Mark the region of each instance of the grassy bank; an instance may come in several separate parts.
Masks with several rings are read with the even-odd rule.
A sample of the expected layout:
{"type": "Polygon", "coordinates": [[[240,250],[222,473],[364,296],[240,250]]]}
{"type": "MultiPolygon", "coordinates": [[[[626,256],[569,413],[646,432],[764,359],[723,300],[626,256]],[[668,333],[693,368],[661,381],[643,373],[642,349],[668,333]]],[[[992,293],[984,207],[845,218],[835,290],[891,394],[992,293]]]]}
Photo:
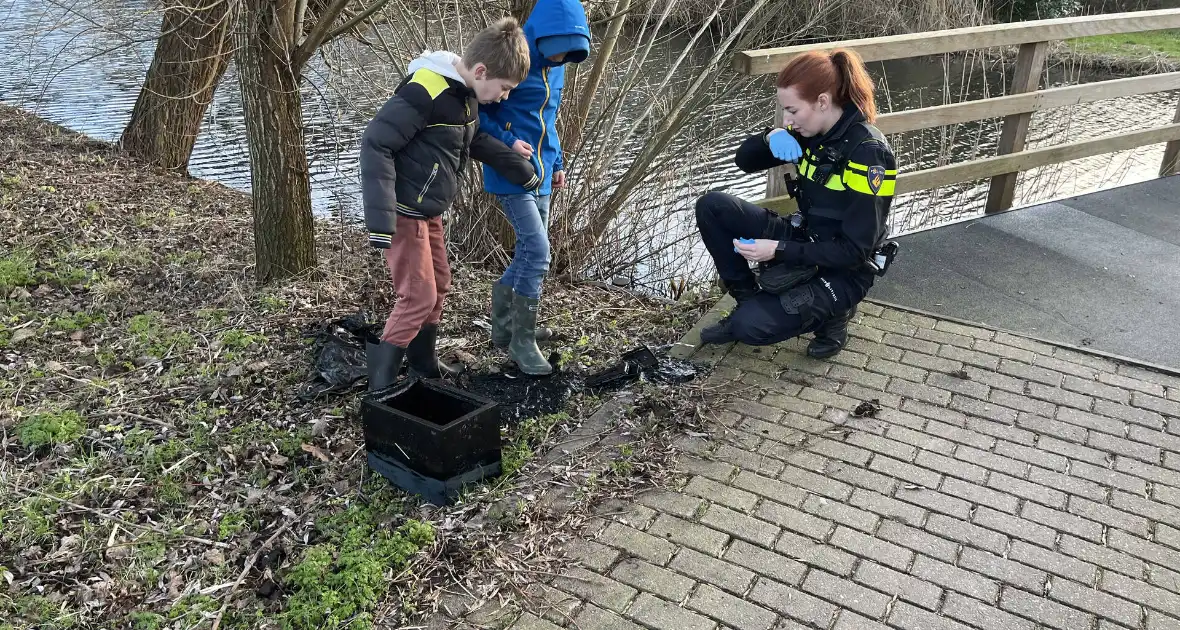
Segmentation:
{"type": "MultiPolygon", "coordinates": [[[[308,330],[361,308],[371,313],[387,313],[392,296],[379,258],[358,232],[328,223],[317,225],[320,271],[298,281],[258,289],[252,279],[249,198],[217,184],[156,172],[125,159],[112,148],[0,105],[0,447],[0,628],[280,628],[399,627],[430,616],[442,591],[455,581],[479,582],[499,567],[542,561],[504,545],[505,536],[533,536],[529,548],[540,550],[565,535],[598,494],[562,514],[545,514],[524,505],[496,527],[477,526],[492,504],[511,490],[530,497],[530,462],[599,406],[598,398],[576,393],[559,413],[526,420],[504,432],[505,454],[515,475],[471,490],[460,505],[435,509],[397,491],[379,477],[366,477],[355,390],[304,402],[297,395],[311,368],[308,330]]],[[[636,343],[667,344],[692,324],[704,305],[655,303],[621,292],[581,285],[549,287],[544,315],[566,340],[554,345],[571,371],[589,371],[608,364],[636,343]]],[[[484,372],[503,362],[474,320],[485,319],[492,273],[459,267],[442,332],[456,355],[484,372]]],[[[609,489],[650,482],[659,459],[630,446],[641,465],[600,469],[571,467],[566,474],[580,483],[613,475],[609,489]]],[[[625,416],[635,440],[660,433],[639,404],[625,416]]],[[[652,387],[644,393],[652,401],[672,396],[673,389],[652,387]]],[[[674,421],[661,416],[667,427],[698,412],[690,406],[674,421]]]]}
{"type": "Polygon", "coordinates": [[[1167,30],[1088,37],[1071,40],[1067,42],[1070,49],[1076,53],[1125,60],[1138,63],[1157,63],[1163,65],[1180,64],[1180,30],[1167,30]]]}

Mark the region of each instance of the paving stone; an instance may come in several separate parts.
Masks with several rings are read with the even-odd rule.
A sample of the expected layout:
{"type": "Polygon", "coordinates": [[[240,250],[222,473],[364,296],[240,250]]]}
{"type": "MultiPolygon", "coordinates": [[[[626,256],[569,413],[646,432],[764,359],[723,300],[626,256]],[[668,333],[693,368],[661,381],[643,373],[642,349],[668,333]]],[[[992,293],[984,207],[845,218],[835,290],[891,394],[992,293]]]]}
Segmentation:
{"type": "Polygon", "coordinates": [[[710,619],[684,609],[677,605],[658,598],[648,593],[643,593],[636,599],[635,603],[627,613],[629,617],[658,630],[713,630],[717,627],[717,623],[710,619]]]}
{"type": "MultiPolygon", "coordinates": [[[[1121,572],[1131,575],[1142,575],[1145,570],[1145,563],[1124,550],[1117,547],[1112,544],[1108,546],[1082,539],[1071,535],[1063,535],[1057,546],[1059,552],[1089,564],[1093,564],[1103,568],[1121,572]]],[[[1080,579],[1076,581],[1092,585],[1092,580],[1080,579]]]]}
{"type": "Polygon", "coordinates": [[[1023,506],[1021,516],[1029,520],[1046,525],[1056,530],[1070,533],[1089,540],[1098,542],[1102,540],[1103,529],[1100,524],[1070,513],[1031,502],[1028,502],[1023,506]]]}
{"type": "MultiPolygon", "coordinates": [[[[635,499],[640,503],[659,512],[668,513],[681,518],[692,518],[698,511],[703,503],[700,495],[694,496],[663,490],[654,490],[639,494],[635,499]]],[[[693,486],[697,480],[705,480],[714,486],[725,488],[730,492],[739,492],[727,486],[723,486],[703,477],[695,477],[689,486],[693,486]]],[[[697,494],[695,491],[687,494],[697,494]]]]}
{"type": "Polygon", "coordinates": [[[593,605],[586,605],[574,620],[578,630],[643,630],[641,627],[613,613],[593,605]]]}
{"type": "Polygon", "coordinates": [[[960,568],[986,576],[1007,584],[1011,584],[1030,591],[1039,592],[1042,588],[1048,575],[1046,572],[1001,556],[970,547],[965,547],[957,564],[960,568]]]}
{"type": "MultiPolygon", "coordinates": [[[[876,531],[881,519],[877,514],[854,507],[845,503],[833,501],[813,495],[805,500],[803,507],[804,511],[830,521],[837,522],[867,533],[871,533],[876,531]]],[[[832,524],[826,521],[824,525],[830,529],[832,524]]]]}
{"type": "Polygon", "coordinates": [[[866,367],[868,371],[893,377],[906,380],[915,383],[920,383],[924,382],[929,373],[927,370],[876,357],[871,357],[866,367]]]}
{"type": "Polygon", "coordinates": [[[611,523],[598,538],[598,542],[607,545],[618,548],[630,554],[660,565],[665,564],[671,557],[676,547],[670,542],[653,533],[647,533],[619,523],[611,523]]]}
{"type": "Polygon", "coordinates": [[[892,498],[879,493],[858,488],[854,493],[851,499],[852,505],[881,515],[888,520],[892,519],[908,525],[920,527],[925,523],[928,512],[921,507],[892,498]]]}
{"type": "Polygon", "coordinates": [[[894,377],[886,388],[887,392],[908,398],[915,399],[939,405],[946,405],[950,403],[952,394],[943,389],[894,377]]]}
{"type": "Polygon", "coordinates": [[[1165,421],[1162,415],[1150,410],[1099,399],[1095,401],[1094,413],[1115,418],[1157,430],[1164,429],[1165,421]]]}
{"type": "MultiPolygon", "coordinates": [[[[957,394],[952,395],[951,408],[965,414],[982,418],[1005,424],[1011,425],[1015,423],[1018,414],[1017,410],[995,403],[982,401],[969,397],[957,394]]],[[[996,397],[999,390],[993,390],[988,397],[996,397]]]]}
{"type": "Polygon", "coordinates": [[[745,593],[754,580],[755,574],[750,570],[729,562],[708,556],[688,548],[681,548],[668,567],[702,582],[710,583],[723,589],[740,595],[745,593]]]}
{"type": "Polygon", "coordinates": [[[1101,589],[1107,592],[1155,610],[1173,615],[1180,615],[1180,594],[1163,590],[1140,581],[1114,572],[1104,572],[1101,581],[1101,589]]]}
{"type": "Polygon", "coordinates": [[[561,590],[616,612],[622,612],[638,593],[635,589],[610,579],[583,569],[570,569],[554,580],[553,586],[561,590]]]}
{"type": "MultiPolygon", "coordinates": [[[[1061,372],[1010,359],[1005,359],[1000,362],[998,370],[1001,374],[1008,375],[1026,381],[1034,381],[1056,387],[1062,383],[1064,376],[1061,372]]],[[[1019,390],[1010,390],[1019,393],[1023,393],[1023,387],[1019,390]]]]}
{"type": "Polygon", "coordinates": [[[777,612],[781,615],[800,621],[813,627],[826,628],[837,611],[836,606],[797,589],[768,579],[759,579],[749,595],[748,599],[777,612]]]}
{"type": "MultiPolygon", "coordinates": [[[[768,500],[761,504],[755,514],[760,519],[806,536],[818,539],[825,539],[827,535],[833,528],[833,523],[829,520],[815,516],[805,511],[773,502],[768,500]]],[[[811,501],[813,506],[820,501],[827,503],[841,504],[810,495],[804,505],[811,501]]]]}
{"type": "Polygon", "coordinates": [[[1150,410],[1166,416],[1176,417],[1180,417],[1180,402],[1165,399],[1153,396],[1140,392],[1133,392],[1131,395],[1131,402],[1132,406],[1150,410]]]}
{"type": "Polygon", "coordinates": [[[840,525],[830,539],[829,543],[858,555],[902,571],[908,569],[915,555],[913,551],[840,525]]]}
{"type": "MultiPolygon", "coordinates": [[[[724,560],[784,584],[795,586],[801,583],[808,567],[802,563],[775,552],[763,549],[739,540],[734,542],[724,554],[724,560]]],[[[807,544],[823,547],[821,543],[813,541],[809,543],[794,541],[793,545],[800,546],[807,544]]]]}
{"type": "Polygon", "coordinates": [[[1060,630],[1074,630],[1092,627],[1096,622],[1095,616],[1087,613],[1011,587],[1005,587],[1000,602],[1000,607],[1008,611],[1036,621],[1050,627],[1060,630]]]}
{"type": "Polygon", "coordinates": [[[788,531],[784,531],[776,544],[776,551],[800,562],[814,567],[818,567],[838,575],[846,576],[851,574],[857,562],[856,556],[837,548],[793,533],[788,531]]]}
{"type": "Polygon", "coordinates": [[[1106,500],[1108,492],[1105,488],[1097,483],[1075,476],[1034,466],[1030,469],[1028,480],[1033,483],[1054,488],[1070,494],[1101,502],[1106,500]]]}
{"type": "Polygon", "coordinates": [[[1162,458],[1161,449],[1157,446],[1150,445],[1098,432],[1091,432],[1088,441],[1088,446],[1101,450],[1137,459],[1157,466],[1162,458]]]}
{"type": "Polygon", "coordinates": [[[1006,513],[997,511],[987,507],[980,507],[975,510],[971,521],[980,526],[1006,534],[1014,539],[1025,540],[1048,547],[1053,546],[1057,533],[1054,529],[1038,523],[1006,513]]]}
{"type": "Polygon", "coordinates": [[[597,572],[603,572],[617,561],[622,553],[618,550],[596,542],[579,538],[572,540],[565,545],[565,551],[571,558],[579,562],[587,568],[597,572]]]}
{"type": "Polygon", "coordinates": [[[966,522],[961,519],[954,518],[938,514],[930,515],[925,529],[932,534],[999,554],[1003,553],[1008,544],[1008,539],[1005,535],[966,522]]]}
{"type": "Polygon", "coordinates": [[[1061,509],[1066,508],[1067,495],[1061,491],[1034,483],[999,473],[993,473],[988,479],[988,486],[994,489],[1026,499],[1052,508],[1061,509]]]}
{"type": "MultiPolygon", "coordinates": [[[[858,384],[866,388],[883,391],[890,377],[886,375],[873,373],[859,367],[854,368],[841,365],[833,367],[832,371],[828,374],[831,378],[848,383],[858,384]]],[[[865,356],[865,364],[867,365],[869,358],[863,354],[859,356],[865,356]]],[[[845,355],[842,351],[838,356],[845,355]]]]}
{"type": "Polygon", "coordinates": [[[1146,518],[1118,510],[1104,504],[1078,497],[1071,497],[1069,503],[1069,512],[1100,524],[1125,530],[1131,533],[1147,538],[1150,534],[1150,524],[1146,518]]]}
{"type": "Polygon", "coordinates": [[[833,630],[890,630],[887,626],[857,614],[844,608],[839,614],[835,623],[832,627],[833,630]]]}
{"type": "MultiPolygon", "coordinates": [[[[960,412],[936,405],[932,405],[918,400],[907,399],[903,401],[901,408],[905,412],[924,418],[960,427],[966,426],[967,416],[960,412]]],[[[916,430],[926,430],[928,422],[919,423],[904,423],[916,430]]],[[[878,414],[878,418],[891,420],[891,414],[888,409],[878,414]]]]}
{"type": "MultiPolygon", "coordinates": [[[[1127,473],[1109,469],[1103,465],[1096,465],[1086,462],[1072,461],[1070,470],[1071,474],[1097,483],[1106,486],[1123,490],[1133,494],[1144,495],[1147,491],[1147,483],[1145,479],[1127,473]]],[[[1135,470],[1140,470],[1136,461],[1127,459],[1126,464],[1132,463],[1136,464],[1135,470]]],[[[1124,467],[1124,460],[1116,461],[1116,466],[1124,467]]]]}
{"type": "Polygon", "coordinates": [[[1060,372],[1084,378],[1094,379],[1098,375],[1099,370],[1089,366],[1076,363],[1051,356],[1037,355],[1034,360],[1034,364],[1043,367],[1060,372]]]}
{"type": "Polygon", "coordinates": [[[939,348],[937,343],[932,343],[933,349],[928,346],[926,350],[914,351],[908,351],[903,354],[901,361],[904,364],[913,366],[930,371],[932,374],[956,372],[963,369],[963,362],[936,356],[939,348]]]}
{"type": "Polygon", "coordinates": [[[1056,403],[1031,398],[1024,394],[1018,394],[1002,390],[991,390],[987,401],[1012,409],[1048,417],[1052,416],[1056,409],[1056,403]]]}
{"type": "Polygon", "coordinates": [[[763,496],[786,505],[798,506],[803,504],[803,499],[807,497],[807,492],[795,486],[767,477],[742,470],[733,481],[734,486],[763,496]]]}
{"type": "Polygon", "coordinates": [[[1116,621],[1130,627],[1139,627],[1143,616],[1142,608],[1138,605],[1103,592],[1089,585],[1083,585],[1067,580],[1053,581],[1049,597],[1064,604],[1093,613],[1098,616],[1116,621]]]}
{"type": "Polygon", "coordinates": [[[968,430],[1025,445],[1034,445],[1038,437],[1034,432],[1021,428],[983,418],[969,417],[965,425],[968,430]]]}
{"type": "Polygon", "coordinates": [[[1001,359],[997,356],[987,354],[973,350],[961,348],[953,345],[943,345],[939,350],[938,356],[958,361],[987,370],[995,371],[998,367],[1001,359]]]}
{"type": "Polygon", "coordinates": [[[827,475],[805,470],[792,466],[788,466],[779,477],[783,481],[836,500],[847,500],[853,492],[853,486],[831,479],[827,475]]]}
{"type": "Polygon", "coordinates": [[[894,494],[897,498],[958,519],[968,519],[971,509],[971,504],[966,500],[922,487],[903,486],[894,494]]]}
{"type": "MultiPolygon", "coordinates": [[[[887,429],[886,434],[888,438],[909,444],[923,451],[944,455],[948,455],[954,452],[956,444],[948,440],[902,426],[892,426],[887,429]]],[[[921,462],[916,462],[921,466],[921,462]]]]}
{"type": "Polygon", "coordinates": [[[709,585],[702,585],[687,602],[688,607],[707,616],[715,618],[737,630],[769,630],[779,618],[774,612],[733,596],[709,585]]]}
{"type": "Polygon", "coordinates": [[[900,335],[896,333],[887,333],[882,342],[891,346],[902,348],[910,352],[922,353],[928,355],[937,354],[939,347],[938,343],[918,339],[911,335],[900,335]]]}
{"type": "Polygon", "coordinates": [[[638,559],[628,559],[623,561],[612,570],[611,577],[620,582],[631,586],[643,591],[650,592],[672,601],[678,602],[687,597],[694,585],[693,580],[662,568],[653,565],[638,559]]]}
{"type": "Polygon", "coordinates": [[[877,435],[857,431],[848,437],[847,442],[860,448],[876,452],[903,461],[911,461],[916,457],[918,449],[912,445],[901,442],[877,435]]]}
{"type": "Polygon", "coordinates": [[[888,619],[891,626],[907,630],[971,630],[968,626],[947,618],[900,601],[893,607],[888,619]]]}
{"type": "MultiPolygon", "coordinates": [[[[698,476],[691,479],[684,492],[700,499],[705,499],[744,512],[748,512],[753,509],[759,499],[757,495],[728,485],[721,484],[705,477],[698,476]]],[[[700,502],[687,501],[680,504],[678,510],[661,510],[683,518],[691,518],[695,516],[700,508],[700,502]]]]}
{"type": "Polygon", "coordinates": [[[1058,438],[1065,441],[1080,444],[1085,443],[1089,431],[1083,427],[1033,414],[1023,413],[1018,416],[1017,421],[1018,426],[1038,433],[1058,438]]]}
{"type": "Polygon", "coordinates": [[[898,460],[883,456],[879,456],[874,458],[870,465],[872,470],[897,478],[910,483],[919,485],[929,488],[937,488],[941,481],[941,475],[934,471],[898,460]]]}
{"type": "Polygon", "coordinates": [[[1027,620],[1019,618],[988,603],[962,596],[956,593],[948,594],[943,610],[944,614],[948,616],[984,630],[1034,630],[1035,624],[1027,620]]]}
{"type": "Polygon", "coordinates": [[[1049,573],[1074,580],[1084,584],[1093,584],[1098,574],[1098,567],[1087,562],[1029,543],[1021,541],[1014,541],[1008,557],[1020,563],[1043,570],[1049,573]]]}
{"type": "Polygon", "coordinates": [[[966,349],[970,349],[974,342],[972,337],[957,334],[938,330],[920,329],[916,333],[915,338],[931,341],[941,344],[948,344],[960,347],[966,349]]]}
{"type": "Polygon", "coordinates": [[[926,432],[953,442],[962,444],[986,451],[992,449],[996,443],[996,437],[965,428],[966,422],[956,425],[931,420],[925,428],[926,432]]]}
{"type": "MultiPolygon", "coordinates": [[[[1110,530],[1108,538],[1108,545],[1113,549],[1124,553],[1119,555],[1123,572],[1129,575],[1138,575],[1142,572],[1141,565],[1137,558],[1165,566],[1177,566],[1175,553],[1166,547],[1120,530],[1110,530]]],[[[1158,531],[1162,524],[1157,524],[1158,531]]]]}
{"type": "Polygon", "coordinates": [[[917,556],[910,573],[914,576],[957,592],[990,602],[995,602],[1000,588],[996,582],[984,576],[923,556],[917,556]]]}
{"type": "Polygon", "coordinates": [[[677,465],[677,469],[682,472],[702,475],[723,483],[728,482],[733,476],[737,469],[733,464],[698,457],[682,455],[677,465]]]}
{"type": "Polygon", "coordinates": [[[876,535],[882,539],[912,550],[924,555],[949,563],[954,563],[958,553],[958,543],[903,524],[895,521],[885,520],[876,535]]]}
{"type": "Polygon", "coordinates": [[[987,400],[991,390],[990,386],[985,383],[965,379],[939,372],[932,372],[926,380],[926,384],[938,388],[983,400],[987,400]]]}
{"type": "Polygon", "coordinates": [[[812,570],[804,581],[802,589],[821,598],[861,613],[871,618],[879,618],[885,614],[891,598],[883,593],[864,587],[851,581],[820,570],[812,570]]]}
{"type": "Polygon", "coordinates": [[[988,476],[988,470],[980,466],[975,465],[963,459],[957,459],[929,451],[920,451],[915,461],[916,465],[943,473],[951,477],[955,477],[976,484],[984,484],[988,476]]]}
{"type": "Polygon", "coordinates": [[[1064,389],[1093,397],[1106,399],[1121,404],[1127,404],[1131,398],[1128,390],[1087,379],[1071,376],[1066,376],[1061,386],[1064,389]]]}
{"type": "Polygon", "coordinates": [[[553,624],[545,620],[528,613],[524,613],[510,626],[510,630],[561,630],[560,627],[553,624]]]}
{"type": "Polygon", "coordinates": [[[1109,372],[1098,372],[1098,382],[1103,383],[1124,389],[1131,389],[1155,396],[1162,397],[1164,394],[1164,386],[1159,384],[1141,380],[1120,374],[1113,374],[1109,372]]]}
{"type": "MultiPolygon", "coordinates": [[[[727,444],[720,444],[713,453],[714,458],[733,465],[743,470],[752,472],[767,477],[775,477],[782,472],[785,464],[768,453],[750,451],[727,444]]],[[[765,445],[782,446],[775,442],[767,441],[765,445]]],[[[730,477],[721,477],[729,481],[730,477]]]]}
{"type": "Polygon", "coordinates": [[[711,505],[700,519],[700,523],[714,530],[726,533],[736,538],[748,541],[761,546],[769,548],[773,545],[778,536],[779,528],[771,523],[729,509],[719,505],[711,505]]]}
{"type": "Polygon", "coordinates": [[[932,583],[866,560],[859,565],[855,573],[855,579],[862,584],[898,597],[930,610],[937,610],[943,594],[943,589],[932,583]]]}
{"type": "MultiPolygon", "coordinates": [[[[665,539],[670,542],[690,547],[707,554],[715,556],[719,555],[730,538],[727,534],[693,523],[664,514],[661,514],[649,528],[648,532],[653,536],[665,539]]],[[[657,564],[664,564],[665,561],[657,564]]]]}

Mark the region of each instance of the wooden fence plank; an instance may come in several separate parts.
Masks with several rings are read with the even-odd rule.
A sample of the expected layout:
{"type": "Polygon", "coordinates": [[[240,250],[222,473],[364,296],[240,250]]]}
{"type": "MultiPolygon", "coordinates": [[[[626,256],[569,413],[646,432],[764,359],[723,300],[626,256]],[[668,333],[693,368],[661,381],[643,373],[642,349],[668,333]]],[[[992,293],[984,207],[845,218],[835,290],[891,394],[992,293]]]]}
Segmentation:
{"type": "MultiPolygon", "coordinates": [[[[1008,90],[1008,94],[1018,94],[1026,92],[1036,92],[1041,85],[1041,72],[1045,67],[1045,56],[1049,51],[1049,41],[1022,45],[1016,59],[1016,70],[1012,77],[1012,87],[1008,90]]],[[[1010,153],[1018,153],[1024,149],[1024,140],[1028,133],[1028,124],[1032,119],[1031,111],[1005,117],[1003,129],[1000,133],[1000,141],[996,148],[996,155],[1006,155],[1010,153]]],[[[1016,192],[1016,179],[1020,173],[1005,173],[992,178],[992,183],[987,192],[987,203],[984,207],[986,212],[999,212],[1012,207],[1012,197],[1016,192]]]]}

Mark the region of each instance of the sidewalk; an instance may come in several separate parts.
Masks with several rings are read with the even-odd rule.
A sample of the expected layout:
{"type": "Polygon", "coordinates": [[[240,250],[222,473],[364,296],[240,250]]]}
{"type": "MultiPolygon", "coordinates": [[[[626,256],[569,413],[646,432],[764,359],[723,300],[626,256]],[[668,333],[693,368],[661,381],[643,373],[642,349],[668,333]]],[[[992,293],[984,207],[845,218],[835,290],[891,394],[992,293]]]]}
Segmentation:
{"type": "Polygon", "coordinates": [[[524,615],[511,626],[514,630],[550,630],[554,628],[696,630],[900,629],[1067,630],[1180,630],[1180,378],[1000,333],[864,304],[847,350],[828,363],[804,356],[805,339],[770,348],[712,347],[699,353],[719,361],[713,378],[730,382],[742,392],[720,415],[709,438],[685,438],[680,464],[689,480],[680,490],[650,492],[566,549],[580,564],[552,583],[569,597],[551,598],[552,608],[524,615]],[[881,410],[861,418],[850,412],[875,399],[881,410]]]}

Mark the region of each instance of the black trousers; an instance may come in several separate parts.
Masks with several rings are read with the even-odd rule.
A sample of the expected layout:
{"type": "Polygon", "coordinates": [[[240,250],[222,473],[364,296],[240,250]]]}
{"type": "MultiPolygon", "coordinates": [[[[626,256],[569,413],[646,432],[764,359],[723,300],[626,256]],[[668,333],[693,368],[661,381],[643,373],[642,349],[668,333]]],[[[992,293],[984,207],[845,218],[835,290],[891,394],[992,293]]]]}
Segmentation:
{"type": "MultiPolygon", "coordinates": [[[[818,275],[780,295],[760,291],[751,298],[741,301],[729,317],[730,331],[738,341],[753,346],[772,345],[815,330],[834,315],[844,313],[863,300],[871,283],[871,277],[860,278],[850,272],[822,268],[818,275]]],[[[771,211],[724,193],[708,192],[696,202],[696,218],[701,237],[715,264],[721,279],[729,286],[749,286],[757,281],[748,261],[734,250],[733,238],[759,238],[782,240],[791,237],[791,225],[787,220],[771,211]]]]}

